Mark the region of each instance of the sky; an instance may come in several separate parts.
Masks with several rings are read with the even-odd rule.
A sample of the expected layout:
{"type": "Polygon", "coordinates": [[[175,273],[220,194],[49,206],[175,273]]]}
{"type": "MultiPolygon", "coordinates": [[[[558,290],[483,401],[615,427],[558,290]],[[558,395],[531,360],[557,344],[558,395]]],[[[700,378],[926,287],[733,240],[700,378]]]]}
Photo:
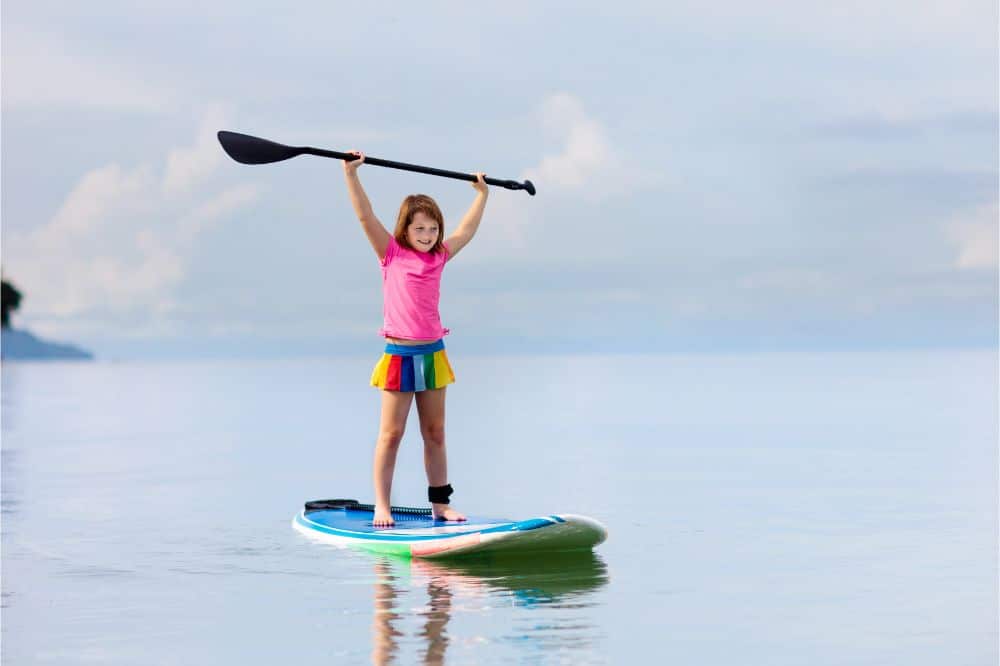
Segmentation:
{"type": "MultiPolygon", "coordinates": [[[[214,133],[226,128],[289,144],[362,151],[373,156],[536,183],[538,195],[492,188],[480,231],[444,273],[441,309],[450,347],[469,353],[623,353],[995,347],[998,328],[998,3],[981,1],[712,2],[524,3],[320,3],[7,0],[2,11],[2,270],[26,297],[13,323],[54,341],[73,342],[109,359],[323,355],[378,352],[382,273],[348,202],[340,162],[308,156],[260,167],[236,164],[221,151],[214,133]]],[[[475,198],[469,183],[367,166],[360,173],[378,217],[391,229],[402,197],[419,191],[434,196],[444,210],[446,234],[475,198]]]]}

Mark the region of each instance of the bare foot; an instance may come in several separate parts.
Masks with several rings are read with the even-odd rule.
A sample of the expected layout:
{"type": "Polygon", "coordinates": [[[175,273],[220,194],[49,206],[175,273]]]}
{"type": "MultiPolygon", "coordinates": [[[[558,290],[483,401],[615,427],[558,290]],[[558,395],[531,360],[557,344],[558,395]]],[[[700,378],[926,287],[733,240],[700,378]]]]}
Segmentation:
{"type": "Polygon", "coordinates": [[[432,504],[433,515],[436,520],[455,521],[465,521],[467,517],[445,504],[432,504]]]}
{"type": "Polygon", "coordinates": [[[378,527],[394,527],[394,521],[389,510],[384,509],[380,507],[376,507],[374,513],[373,526],[378,527]]]}

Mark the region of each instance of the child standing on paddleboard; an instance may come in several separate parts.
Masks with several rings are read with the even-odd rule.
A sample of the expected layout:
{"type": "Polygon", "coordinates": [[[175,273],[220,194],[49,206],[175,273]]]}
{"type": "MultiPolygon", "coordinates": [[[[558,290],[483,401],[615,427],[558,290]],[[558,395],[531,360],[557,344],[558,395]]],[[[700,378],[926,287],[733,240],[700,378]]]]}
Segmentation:
{"type": "Polygon", "coordinates": [[[476,198],[453,233],[445,241],[443,216],[436,202],[428,196],[419,194],[406,197],[401,206],[394,231],[391,235],[375,216],[358,176],[358,169],[364,162],[364,153],[349,151],[359,159],[343,162],[350,199],[364,231],[381,264],[383,277],[384,323],[380,333],[388,343],[372,374],[371,384],[381,390],[381,417],[374,455],[375,526],[388,527],[395,525],[390,510],[390,495],[396,457],[412,402],[416,401],[424,447],[424,460],[428,483],[428,498],[436,519],[462,521],[466,517],[449,506],[452,488],[448,481],[445,441],[445,386],[456,381],[444,348],[443,337],[450,331],[442,327],[438,308],[441,276],[444,267],[471,239],[478,229],[488,197],[488,190],[483,173],[477,173],[476,198]]]}

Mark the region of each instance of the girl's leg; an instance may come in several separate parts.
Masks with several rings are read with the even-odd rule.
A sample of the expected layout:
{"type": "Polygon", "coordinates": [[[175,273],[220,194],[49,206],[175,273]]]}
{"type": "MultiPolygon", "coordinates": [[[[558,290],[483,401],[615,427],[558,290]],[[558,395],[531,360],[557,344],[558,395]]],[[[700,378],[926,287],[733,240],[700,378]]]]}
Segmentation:
{"type": "MultiPolygon", "coordinates": [[[[416,402],[424,444],[424,460],[429,486],[442,486],[448,484],[447,460],[445,444],[445,405],[446,387],[429,390],[416,393],[416,402]]],[[[465,520],[465,516],[455,510],[448,505],[436,503],[432,505],[435,517],[447,520],[465,520]]]]}
{"type": "Polygon", "coordinates": [[[374,452],[373,477],[375,492],[375,502],[374,525],[385,527],[394,525],[390,510],[391,486],[398,449],[404,433],[408,413],[414,396],[413,392],[399,392],[383,390],[379,433],[374,452]]]}

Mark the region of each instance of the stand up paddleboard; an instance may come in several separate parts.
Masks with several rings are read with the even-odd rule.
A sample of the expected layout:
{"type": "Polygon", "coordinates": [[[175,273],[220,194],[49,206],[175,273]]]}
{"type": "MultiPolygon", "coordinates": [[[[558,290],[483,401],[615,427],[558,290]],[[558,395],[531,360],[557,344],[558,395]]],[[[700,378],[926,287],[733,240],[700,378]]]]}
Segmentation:
{"type": "Polygon", "coordinates": [[[389,528],[373,527],[373,506],[359,503],[355,500],[319,500],[306,503],[305,508],[293,519],[293,527],[301,532],[329,543],[376,552],[423,558],[441,558],[486,553],[543,552],[565,552],[591,549],[606,539],[607,531],[604,525],[591,518],[569,514],[555,514],[518,521],[473,517],[463,522],[434,520],[430,509],[402,507],[390,508],[396,526],[389,528]]]}

